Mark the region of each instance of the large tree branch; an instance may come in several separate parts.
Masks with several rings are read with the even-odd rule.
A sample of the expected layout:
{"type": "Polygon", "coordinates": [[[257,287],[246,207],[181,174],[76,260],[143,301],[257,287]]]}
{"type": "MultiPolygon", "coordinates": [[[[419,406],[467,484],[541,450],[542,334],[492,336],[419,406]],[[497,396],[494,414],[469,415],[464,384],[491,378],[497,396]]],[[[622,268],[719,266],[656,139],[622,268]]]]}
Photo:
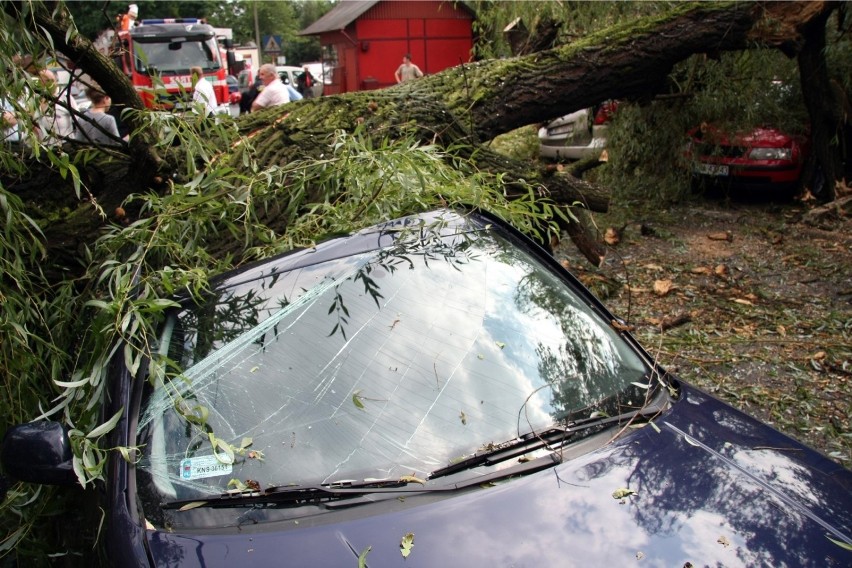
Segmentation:
{"type": "MultiPolygon", "coordinates": [[[[26,17],[20,12],[21,6],[15,2],[5,3],[5,9],[8,14],[21,21],[30,24],[31,31],[40,35],[47,35],[55,49],[73,61],[76,67],[82,70],[105,92],[109,93],[115,105],[127,109],[144,109],[143,102],[134,87],[112,61],[98,51],[90,40],[76,32],[72,19],[64,4],[59,2],[37,3],[27,4],[32,9],[31,17],[26,17]]],[[[153,149],[150,136],[141,127],[134,113],[125,114],[130,129],[139,129],[140,134],[130,141],[131,170],[145,179],[153,178],[163,171],[172,169],[153,149]]]]}
{"type": "MultiPolygon", "coordinates": [[[[392,137],[413,133],[425,143],[435,143],[447,148],[469,146],[477,162],[512,181],[521,180],[540,185],[542,194],[568,206],[578,200],[591,210],[605,211],[609,200],[606,190],[564,174],[552,174],[494,155],[480,145],[496,136],[530,124],[539,123],[611,98],[638,98],[656,92],[675,63],[696,53],[743,49],[753,42],[795,51],[802,42],[802,28],[829,10],[825,2],[733,2],[678,3],[668,13],[627,23],[558,48],[521,57],[464,64],[429,77],[379,91],[359,92],[305,101],[246,116],[237,122],[242,132],[251,136],[261,165],[281,164],[319,157],[328,151],[328,138],[339,128],[350,132],[361,123],[373,137],[392,137]]],[[[67,14],[54,15],[40,9],[35,18],[34,33],[47,32],[56,46],[75,59],[84,71],[109,90],[115,100],[141,107],[131,86],[110,63],[82,38],[71,33],[66,43],[67,14]]],[[[128,182],[104,189],[113,203],[142,188],[128,182]]],[[[162,164],[151,152],[144,160],[153,164],[149,177],[135,176],[137,180],[149,179],[162,164]]],[[[585,252],[590,259],[598,257],[592,246],[585,252]]],[[[234,160],[233,167],[239,171],[246,166],[234,160]]]]}

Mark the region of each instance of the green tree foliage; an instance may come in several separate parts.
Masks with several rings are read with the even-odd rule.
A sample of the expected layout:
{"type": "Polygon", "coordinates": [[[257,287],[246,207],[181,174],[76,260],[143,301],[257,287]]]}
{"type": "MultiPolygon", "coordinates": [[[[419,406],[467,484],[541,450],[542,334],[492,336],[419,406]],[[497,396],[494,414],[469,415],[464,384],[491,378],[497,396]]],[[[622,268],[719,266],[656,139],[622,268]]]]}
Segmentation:
{"type": "Polygon", "coordinates": [[[690,195],[691,166],[684,153],[688,131],[704,123],[711,124],[728,131],[747,130],[757,126],[771,125],[793,133],[806,132],[808,120],[801,92],[796,63],[776,50],[755,50],[723,54],[716,58],[694,56],[676,66],[665,89],[654,98],[621,105],[608,135],[608,163],[595,172],[598,181],[614,188],[619,198],[655,203],[682,200],[690,195]]]}
{"type": "Polygon", "coordinates": [[[205,18],[209,19],[223,3],[211,0],[130,0],[126,2],[91,0],[82,0],[67,3],[79,31],[83,35],[94,40],[102,31],[116,25],[122,15],[126,13],[130,4],[136,4],[139,10],[139,19],[190,17],[205,18]]]}
{"type": "Polygon", "coordinates": [[[333,4],[327,0],[280,2],[271,2],[255,0],[236,0],[228,3],[217,3],[217,8],[211,12],[210,21],[221,27],[228,27],[234,29],[234,42],[244,45],[256,41],[256,32],[262,38],[268,35],[278,35],[282,37],[283,51],[281,55],[285,56],[288,64],[298,64],[304,62],[320,60],[320,46],[317,38],[299,36],[298,32],[305,28],[331,9],[333,4]],[[254,25],[257,20],[257,31],[254,25]]]}
{"type": "MultiPolygon", "coordinates": [[[[179,148],[185,161],[165,191],[133,194],[121,208],[136,212],[132,217],[100,209],[99,196],[88,192],[86,171],[106,172],[126,167],[130,157],[96,149],[73,153],[32,141],[25,148],[0,145],[0,178],[10,184],[31,174],[26,165],[46,167],[71,182],[77,194],[58,196],[76,207],[90,207],[104,218],[101,236],[81,244],[68,263],[76,270],[74,278],[59,278],[49,270],[54,259],[45,257],[43,230],[60,211],[35,217],[22,199],[0,185],[0,272],[0,300],[0,369],[4,395],[0,400],[1,429],[46,414],[71,428],[77,476],[86,486],[103,476],[106,456],[118,453],[132,460],[131,449],[110,448],[99,427],[109,420],[98,412],[110,360],[122,362],[140,380],[156,329],[174,293],[202,294],[215,273],[310,243],[326,235],[354,229],[406,213],[462,202],[489,209],[526,231],[547,230],[556,214],[551,201],[541,198],[534,187],[522,186],[519,199],[508,201],[503,177],[478,170],[468,148],[441,149],[411,136],[384,137],[361,126],[319,129],[309,135],[323,139],[328,150],[318,159],[265,163],[250,137],[240,137],[238,125],[226,117],[213,126],[194,117],[142,112],[140,122],[165,156],[179,148]],[[287,221],[285,230],[278,232],[260,220],[271,212],[287,221]],[[229,254],[216,249],[224,234],[240,244],[239,251],[229,254]]],[[[611,144],[613,184],[641,178],[647,195],[660,196],[653,181],[662,159],[675,159],[686,128],[703,116],[726,116],[742,102],[734,94],[722,96],[725,81],[778,65],[756,54],[753,60],[723,57],[717,61],[690,60],[678,68],[663,92],[702,103],[704,112],[684,110],[682,119],[671,121],[672,109],[687,103],[658,101],[626,104],[611,144]]],[[[56,540],[44,518],[64,511],[54,492],[17,483],[0,507],[0,554],[16,554],[22,566],[50,554],[68,553],[69,545],[56,540]]],[[[31,134],[40,94],[37,83],[14,62],[14,55],[49,53],[50,43],[33,35],[4,14],[0,35],[0,91],[15,100],[24,133],[31,134]]],[[[199,3],[191,9],[217,25],[251,35],[254,8],[266,11],[261,34],[294,34],[312,17],[288,3],[257,2],[199,3]]],[[[547,10],[576,9],[576,35],[615,15],[595,4],[555,3],[488,3],[482,6],[494,16],[486,29],[498,35],[508,21],[508,7],[517,4],[534,13],[535,4],[547,10]]],[[[141,17],[189,15],[189,2],[138,2],[141,17]]],[[[105,10],[88,10],[96,31],[101,20],[113,18],[111,2],[105,10]]],[[[240,122],[242,128],[259,127],[274,114],[270,111],[240,122]]],[[[609,8],[619,15],[629,8],[652,10],[659,4],[626,4],[609,8]]]]}
{"type": "MultiPolygon", "coordinates": [[[[409,137],[376,139],[362,126],[350,131],[325,132],[328,151],[322,160],[293,161],[282,165],[260,163],[251,140],[241,137],[234,121],[225,116],[214,126],[196,116],[141,111],[140,123],[158,141],[156,152],[168,153],[179,147],[185,159],[178,177],[186,183],[170,183],[168,191],[133,195],[123,204],[122,213],[101,210],[97,195],[89,191],[85,171],[109,172],[126,168],[130,158],[98,147],[73,153],[60,146],[45,146],[35,135],[35,121],[45,95],[36,79],[15,63],[18,53],[49,53],[48,43],[7,19],[0,29],[0,91],[14,96],[19,124],[27,141],[24,145],[0,144],[0,211],[3,221],[0,237],[0,382],[0,434],[13,425],[42,417],[60,421],[68,428],[74,452],[74,470],[83,488],[104,477],[107,458],[134,459],[134,449],[109,447],[110,417],[99,414],[111,363],[123,363],[137,380],[145,380],[144,365],[155,349],[156,330],[175,293],[203,295],[211,276],[249,261],[309,245],[327,235],[348,231],[416,211],[465,203],[490,210],[530,232],[547,227],[557,212],[530,187],[525,198],[508,201],[502,177],[478,171],[470,160],[409,137]],[[81,244],[71,261],[77,274],[72,278],[58,278],[43,247],[51,217],[30,217],[26,203],[7,188],[39,168],[46,168],[73,182],[78,194],[56,196],[73,207],[92,207],[105,221],[99,238],[81,244]],[[279,233],[259,220],[271,210],[288,221],[286,233],[279,233]],[[225,234],[240,243],[240,254],[222,254],[214,244],[225,234]],[[124,215],[124,208],[137,212],[132,220],[124,215]],[[221,148],[229,148],[228,160],[221,159],[221,148]],[[237,172],[231,162],[245,166],[237,172]]],[[[78,519],[85,531],[60,531],[45,519],[83,516],[93,495],[15,482],[0,507],[0,557],[8,555],[10,564],[37,565],[62,556],[91,555],[92,542],[79,542],[98,535],[98,513],[78,519]]]]}
{"type": "MultiPolygon", "coordinates": [[[[807,131],[809,120],[801,92],[801,84],[796,59],[785,56],[777,50],[749,49],[742,52],[695,56],[677,65],[656,95],[633,101],[624,101],[608,135],[609,163],[591,172],[591,178],[612,188],[620,198],[659,201],[685,198],[690,195],[690,164],[685,163],[683,150],[687,131],[703,123],[711,123],[730,130],[745,130],[759,125],[776,127],[795,134],[807,131]]],[[[469,4],[477,11],[476,30],[480,38],[475,47],[477,58],[509,57],[512,53],[503,29],[518,18],[532,34],[544,23],[558,23],[557,45],[572,42],[604,28],[644,16],[661,13],[676,4],[672,2],[553,2],[480,0],[469,4]]],[[[848,102],[852,90],[852,45],[846,8],[833,15],[828,29],[828,45],[825,53],[830,77],[842,87],[848,102]]]]}
{"type": "Polygon", "coordinates": [[[518,18],[526,29],[534,33],[545,22],[559,23],[559,32],[556,39],[557,44],[569,43],[601,29],[622,21],[660,12],[672,6],[673,2],[652,1],[596,2],[569,0],[565,1],[511,0],[475,0],[467,3],[475,11],[474,30],[478,37],[474,50],[477,58],[484,59],[512,56],[504,29],[518,18]]]}

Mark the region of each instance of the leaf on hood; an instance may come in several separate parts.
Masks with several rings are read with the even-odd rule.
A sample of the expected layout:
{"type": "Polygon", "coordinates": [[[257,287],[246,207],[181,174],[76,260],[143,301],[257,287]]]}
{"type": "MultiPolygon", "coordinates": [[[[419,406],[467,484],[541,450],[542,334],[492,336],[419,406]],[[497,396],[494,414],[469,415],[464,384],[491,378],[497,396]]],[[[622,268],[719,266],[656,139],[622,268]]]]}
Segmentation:
{"type": "Polygon", "coordinates": [[[410,554],[413,548],[414,533],[408,533],[401,539],[400,546],[400,551],[403,558],[407,558],[410,554]]]}
{"type": "Polygon", "coordinates": [[[353,403],[355,407],[361,410],[362,410],[366,409],[362,401],[362,397],[360,395],[360,390],[353,392],[352,399],[353,403]]]}
{"type": "Polygon", "coordinates": [[[195,502],[191,502],[184,505],[177,510],[181,511],[187,511],[204,505],[208,502],[206,501],[193,501],[195,502]]]}
{"type": "Polygon", "coordinates": [[[358,561],[358,568],[366,568],[367,564],[366,565],[366,560],[367,556],[371,550],[372,546],[368,546],[359,554],[358,561]]]}
{"type": "Polygon", "coordinates": [[[835,539],[831,537],[826,535],[826,538],[835,544],[844,549],[852,551],[852,545],[849,544],[835,539]]]}
{"type": "Polygon", "coordinates": [[[634,495],[638,493],[631,489],[627,488],[617,488],[612,494],[613,499],[622,499],[629,496],[634,495]]]}
{"type": "Polygon", "coordinates": [[[399,482],[410,483],[417,483],[425,486],[426,481],[417,477],[413,475],[404,475],[399,478],[399,482]]]}

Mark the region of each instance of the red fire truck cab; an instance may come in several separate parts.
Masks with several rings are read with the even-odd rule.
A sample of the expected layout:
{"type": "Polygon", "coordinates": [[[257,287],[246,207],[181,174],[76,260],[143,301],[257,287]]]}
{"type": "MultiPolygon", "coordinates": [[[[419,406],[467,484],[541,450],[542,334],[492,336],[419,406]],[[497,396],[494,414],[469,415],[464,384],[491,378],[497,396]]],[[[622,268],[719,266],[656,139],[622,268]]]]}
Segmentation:
{"type": "Polygon", "coordinates": [[[203,70],[206,79],[212,83],[219,108],[224,112],[228,111],[229,97],[225,65],[222,59],[216,35],[215,28],[194,18],[146,19],[130,30],[119,32],[112,49],[112,56],[117,65],[126,73],[141,96],[146,107],[159,110],[179,110],[187,107],[192,97],[191,67],[198,66],[203,70]]]}

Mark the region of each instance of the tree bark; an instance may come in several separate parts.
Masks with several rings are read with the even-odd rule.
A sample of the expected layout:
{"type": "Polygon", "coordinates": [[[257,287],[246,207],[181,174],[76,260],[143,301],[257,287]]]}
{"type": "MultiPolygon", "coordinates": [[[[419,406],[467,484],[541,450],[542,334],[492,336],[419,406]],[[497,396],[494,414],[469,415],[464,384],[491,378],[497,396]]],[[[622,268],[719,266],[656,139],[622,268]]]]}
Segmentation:
{"type": "MultiPolygon", "coordinates": [[[[530,124],[543,122],[607,99],[636,99],[656,93],[674,64],[696,53],[743,49],[752,43],[794,50],[803,43],[801,30],[812,21],[816,27],[830,9],[825,2],[709,2],[676,4],[669,13],[609,29],[568,45],[521,57],[464,64],[424,78],[386,89],[312,99],[241,117],[237,122],[242,133],[251,136],[261,163],[269,165],[316,158],[327,152],[328,136],[340,128],[350,132],[361,123],[373,137],[392,137],[413,134],[425,143],[449,147],[467,146],[479,168],[502,174],[510,181],[524,180],[540,186],[540,193],[566,206],[580,205],[593,211],[606,211],[609,198],[607,190],[563,173],[555,173],[497,155],[484,145],[496,136],[530,124]]],[[[141,109],[141,101],[110,61],[96,53],[89,42],[77,35],[66,41],[67,19],[42,11],[31,20],[33,33],[48,33],[52,42],[111,94],[116,102],[141,109]]],[[[131,153],[133,165],[144,168],[147,175],[130,174],[124,182],[101,188],[97,199],[109,203],[119,203],[131,193],[149,189],[155,179],[178,173],[177,163],[171,166],[153,152],[143,136],[131,153]]],[[[603,249],[593,246],[585,228],[568,232],[590,261],[598,265],[603,249]]],[[[93,230],[103,221],[90,213],[93,230]]],[[[233,168],[242,169],[243,165],[234,161],[233,168]]]]}
{"type": "Polygon", "coordinates": [[[831,84],[823,55],[826,46],[825,25],[831,12],[825,12],[805,26],[804,44],[798,55],[798,61],[802,92],[810,118],[810,133],[813,150],[812,155],[804,171],[803,178],[808,189],[826,201],[835,200],[835,182],[842,178],[843,172],[840,141],[844,139],[844,124],[846,120],[842,103],[836,96],[837,91],[831,84]],[[819,184],[825,184],[822,188],[814,187],[819,184]]]}

